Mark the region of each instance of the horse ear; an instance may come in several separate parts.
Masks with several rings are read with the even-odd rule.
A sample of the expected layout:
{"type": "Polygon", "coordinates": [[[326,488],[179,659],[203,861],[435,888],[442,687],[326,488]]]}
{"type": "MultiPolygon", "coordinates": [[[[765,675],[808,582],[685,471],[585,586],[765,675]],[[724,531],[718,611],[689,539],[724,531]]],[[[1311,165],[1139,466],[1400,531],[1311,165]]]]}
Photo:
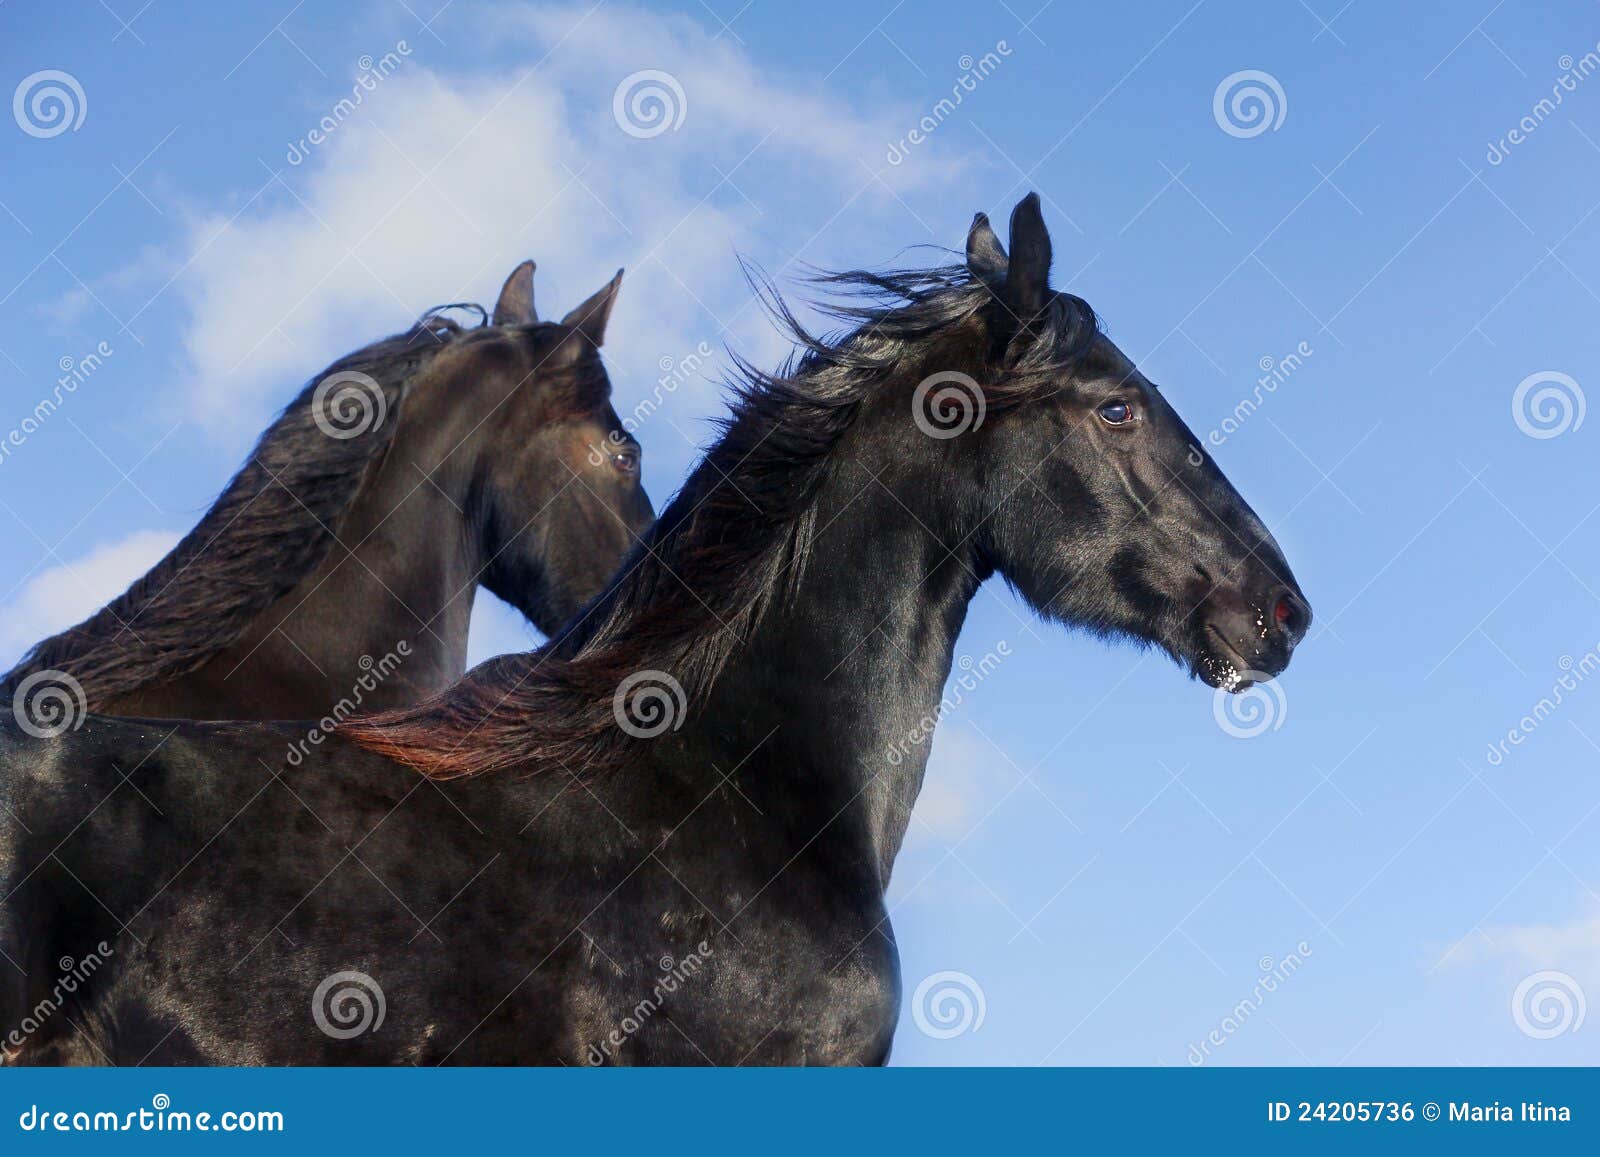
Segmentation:
{"type": "Polygon", "coordinates": [[[533,277],[536,267],[534,260],[526,260],[517,266],[505,282],[493,311],[492,324],[496,326],[529,325],[537,322],[534,306],[533,277]]]}
{"type": "Polygon", "coordinates": [[[1006,281],[1008,261],[1005,251],[986,214],[979,211],[974,218],[966,241],[966,252],[968,269],[974,277],[998,291],[1002,290],[1006,281]]]}
{"type": "Polygon", "coordinates": [[[613,279],[588,299],[566,315],[561,324],[583,334],[597,348],[603,344],[604,333],[624,271],[619,269],[613,279]]]}
{"type": "Polygon", "coordinates": [[[1038,194],[1030,193],[1015,206],[1010,223],[1011,253],[1004,290],[1005,302],[1020,324],[1031,322],[1044,308],[1049,298],[1049,272],[1052,256],[1051,241],[1042,216],[1038,194]]]}

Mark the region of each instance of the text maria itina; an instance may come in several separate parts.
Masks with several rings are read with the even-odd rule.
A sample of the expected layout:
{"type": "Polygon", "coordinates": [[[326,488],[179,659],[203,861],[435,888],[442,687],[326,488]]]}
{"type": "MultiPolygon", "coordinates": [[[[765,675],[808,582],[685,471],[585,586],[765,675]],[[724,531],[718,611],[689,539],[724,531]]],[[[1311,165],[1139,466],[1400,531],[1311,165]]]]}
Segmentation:
{"type": "Polygon", "coordinates": [[[1475,1104],[1468,1102],[1450,1102],[1448,1108],[1448,1120],[1452,1122],[1486,1123],[1509,1122],[1569,1122],[1571,1118],[1570,1109],[1564,1105],[1547,1105],[1540,1101],[1522,1102],[1514,1106],[1496,1101],[1485,1104],[1475,1104]]]}

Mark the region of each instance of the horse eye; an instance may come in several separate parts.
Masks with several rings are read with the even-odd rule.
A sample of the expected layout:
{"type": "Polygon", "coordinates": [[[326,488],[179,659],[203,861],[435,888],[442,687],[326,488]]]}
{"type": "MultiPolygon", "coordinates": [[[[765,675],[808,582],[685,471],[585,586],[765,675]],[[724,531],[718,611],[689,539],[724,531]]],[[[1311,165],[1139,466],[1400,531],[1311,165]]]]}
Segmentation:
{"type": "Polygon", "coordinates": [[[613,452],[612,459],[615,466],[624,473],[631,473],[637,470],[639,466],[639,453],[637,449],[632,447],[625,447],[613,452]]]}
{"type": "Polygon", "coordinates": [[[1133,408],[1126,402],[1118,400],[1105,403],[1098,410],[1099,416],[1107,423],[1111,425],[1122,425],[1133,418],[1133,408]]]}

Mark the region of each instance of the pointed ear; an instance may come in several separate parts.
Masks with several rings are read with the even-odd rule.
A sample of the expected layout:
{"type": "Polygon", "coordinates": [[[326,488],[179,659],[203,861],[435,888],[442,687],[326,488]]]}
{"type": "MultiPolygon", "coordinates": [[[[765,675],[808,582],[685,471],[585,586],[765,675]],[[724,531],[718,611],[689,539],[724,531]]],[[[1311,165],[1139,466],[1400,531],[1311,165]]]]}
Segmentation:
{"type": "Polygon", "coordinates": [[[1008,261],[1005,251],[993,229],[986,214],[980,212],[974,217],[966,242],[967,265],[973,276],[988,285],[997,292],[1002,291],[1006,280],[1008,261]]]}
{"type": "Polygon", "coordinates": [[[613,279],[588,299],[573,310],[560,323],[583,334],[597,348],[603,344],[604,333],[624,271],[619,269],[613,279]]]}
{"type": "Polygon", "coordinates": [[[1049,298],[1049,270],[1052,257],[1051,242],[1042,217],[1038,194],[1030,193],[1014,208],[1010,225],[1011,252],[1004,293],[1004,300],[1020,324],[1028,324],[1042,312],[1049,298]]]}
{"type": "Polygon", "coordinates": [[[527,260],[518,265],[505,282],[493,311],[492,324],[496,326],[531,325],[537,321],[534,306],[533,277],[536,268],[535,261],[527,260]]]}

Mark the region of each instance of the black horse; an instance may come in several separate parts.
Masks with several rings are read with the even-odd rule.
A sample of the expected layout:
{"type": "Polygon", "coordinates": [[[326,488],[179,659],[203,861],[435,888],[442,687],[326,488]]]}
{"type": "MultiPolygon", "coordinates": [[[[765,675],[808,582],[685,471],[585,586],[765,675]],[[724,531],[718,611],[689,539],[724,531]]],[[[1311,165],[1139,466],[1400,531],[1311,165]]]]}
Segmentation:
{"type": "Polygon", "coordinates": [[[1273,539],[1158,392],[1101,332],[1083,300],[1048,289],[1050,242],[1034,195],[1012,214],[1010,259],[982,215],[973,223],[965,265],[943,270],[833,277],[855,331],[834,343],[799,334],[804,356],[781,376],[748,372],[723,436],[579,626],[539,653],[495,659],[431,702],[353,721],[297,768],[283,769],[296,727],[99,721],[53,741],[0,742],[0,935],[4,1022],[35,1025],[9,1055],[33,1063],[880,1063],[888,1056],[901,991],[883,894],[923,776],[927,745],[904,743],[937,708],[969,599],[995,573],[1046,616],[1163,648],[1212,686],[1235,690],[1283,670],[1311,615],[1273,539]],[[63,998],[57,973],[93,952],[98,971],[63,998]]]}
{"type": "Polygon", "coordinates": [[[408,331],[365,347],[329,366],[289,405],[203,519],[161,562],[90,619],[36,645],[0,682],[0,696],[44,731],[70,724],[82,711],[205,719],[276,719],[320,716],[340,705],[397,706],[443,689],[465,671],[468,623],[478,583],[515,604],[547,635],[601,588],[653,516],[638,479],[638,445],[622,436],[605,372],[596,355],[619,282],[611,282],[557,325],[538,323],[533,306],[533,262],[512,272],[488,324],[471,331],[434,311],[408,331]]]}

